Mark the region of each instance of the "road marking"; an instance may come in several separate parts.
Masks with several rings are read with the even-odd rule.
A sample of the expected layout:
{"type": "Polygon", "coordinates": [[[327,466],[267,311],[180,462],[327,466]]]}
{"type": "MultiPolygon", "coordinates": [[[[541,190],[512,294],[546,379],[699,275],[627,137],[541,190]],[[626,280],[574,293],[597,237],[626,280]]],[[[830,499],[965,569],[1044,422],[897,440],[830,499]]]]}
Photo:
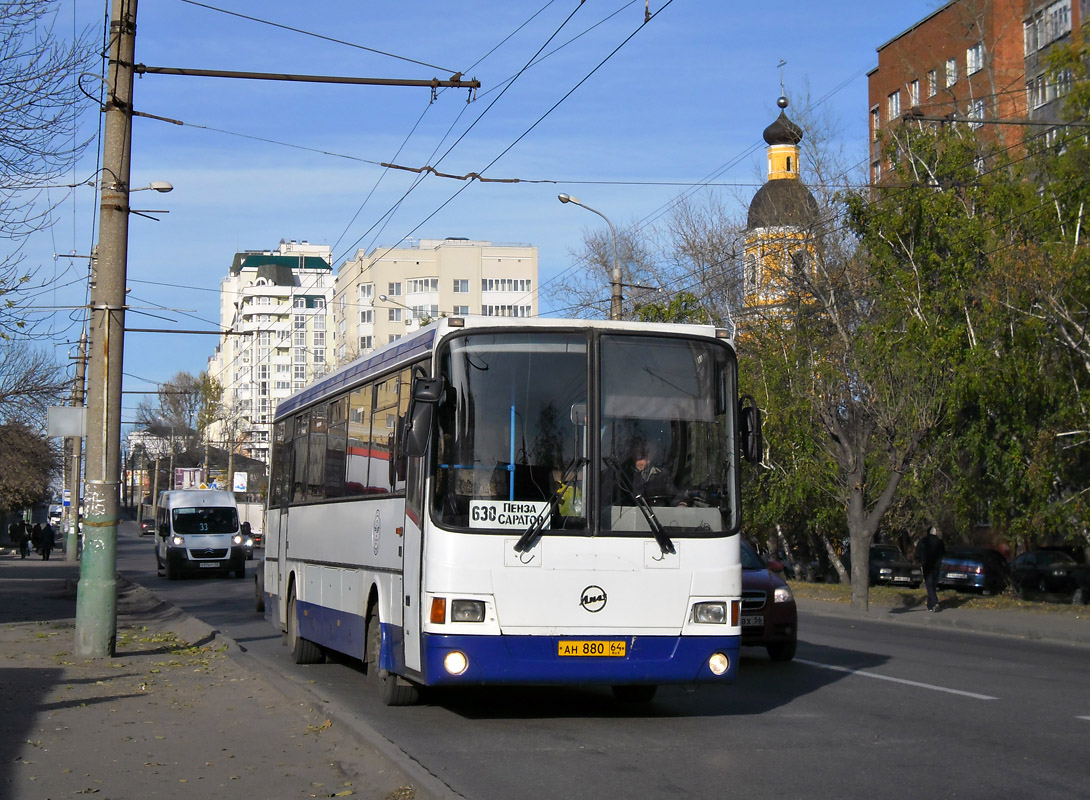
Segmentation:
{"type": "Polygon", "coordinates": [[[1085,720],[1090,721],[1090,716],[1078,716],[1077,719],[1085,720]]]}
{"type": "Polygon", "coordinates": [[[903,679],[882,675],[875,673],[796,658],[795,662],[825,669],[907,685],[930,690],[942,692],[983,700],[995,700],[999,698],[980,694],[903,679]]]}

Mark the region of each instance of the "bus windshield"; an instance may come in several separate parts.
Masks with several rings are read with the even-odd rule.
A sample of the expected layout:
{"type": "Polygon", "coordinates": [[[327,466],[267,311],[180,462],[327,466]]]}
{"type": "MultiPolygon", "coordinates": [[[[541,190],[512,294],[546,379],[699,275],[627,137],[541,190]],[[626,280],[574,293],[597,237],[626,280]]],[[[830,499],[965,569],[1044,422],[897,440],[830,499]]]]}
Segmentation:
{"type": "Polygon", "coordinates": [[[437,411],[438,439],[434,451],[433,512],[438,523],[451,527],[520,534],[539,520],[546,533],[570,530],[637,537],[720,535],[737,529],[733,426],[734,362],[729,348],[707,339],[631,334],[592,335],[587,332],[488,332],[454,337],[441,349],[439,363],[448,388],[437,411]]]}

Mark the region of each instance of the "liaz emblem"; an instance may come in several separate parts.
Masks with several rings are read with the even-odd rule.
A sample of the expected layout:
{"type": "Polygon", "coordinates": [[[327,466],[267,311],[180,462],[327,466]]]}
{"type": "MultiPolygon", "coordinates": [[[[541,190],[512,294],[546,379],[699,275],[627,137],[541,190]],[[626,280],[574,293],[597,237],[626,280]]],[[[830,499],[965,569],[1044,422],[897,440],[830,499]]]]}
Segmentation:
{"type": "Polygon", "coordinates": [[[580,602],[580,606],[590,613],[596,613],[600,611],[605,607],[607,600],[607,596],[604,590],[600,586],[592,585],[585,588],[581,595],[580,602]]]}

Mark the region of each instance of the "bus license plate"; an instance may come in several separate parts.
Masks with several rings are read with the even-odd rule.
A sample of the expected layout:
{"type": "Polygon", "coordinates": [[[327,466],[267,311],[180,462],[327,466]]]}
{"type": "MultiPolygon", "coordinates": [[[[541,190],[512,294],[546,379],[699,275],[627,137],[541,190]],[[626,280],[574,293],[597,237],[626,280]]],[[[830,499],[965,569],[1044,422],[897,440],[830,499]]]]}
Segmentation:
{"type": "Polygon", "coordinates": [[[558,655],[562,657],[571,656],[624,657],[626,653],[626,641],[591,641],[581,640],[577,641],[563,640],[558,643],[558,655]]]}

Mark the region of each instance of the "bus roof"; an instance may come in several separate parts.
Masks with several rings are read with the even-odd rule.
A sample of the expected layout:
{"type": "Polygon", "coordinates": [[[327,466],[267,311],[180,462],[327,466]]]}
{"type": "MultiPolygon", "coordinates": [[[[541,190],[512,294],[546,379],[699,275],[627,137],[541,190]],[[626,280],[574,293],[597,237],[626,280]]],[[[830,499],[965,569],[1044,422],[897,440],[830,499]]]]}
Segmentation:
{"type": "Polygon", "coordinates": [[[417,360],[433,350],[434,345],[450,332],[477,329],[589,330],[594,329],[623,332],[664,333],[724,339],[733,346],[733,340],[721,335],[714,326],[708,325],[579,319],[467,316],[463,317],[443,317],[354,361],[295,393],[278,404],[273,418],[278,421],[298,410],[354,384],[359,380],[397,368],[417,360]]]}

